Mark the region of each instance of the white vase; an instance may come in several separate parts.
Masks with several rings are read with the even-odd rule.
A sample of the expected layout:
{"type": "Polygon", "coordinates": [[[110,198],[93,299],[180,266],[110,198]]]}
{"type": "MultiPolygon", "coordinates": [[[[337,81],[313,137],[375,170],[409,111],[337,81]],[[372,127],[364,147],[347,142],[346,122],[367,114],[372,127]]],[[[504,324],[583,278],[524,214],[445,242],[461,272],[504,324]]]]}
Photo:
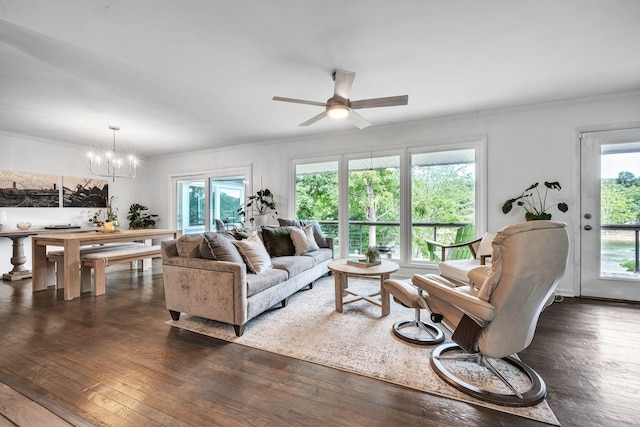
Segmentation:
{"type": "Polygon", "coordinates": [[[268,225],[267,224],[269,220],[269,216],[267,215],[255,215],[254,218],[253,225],[256,227],[260,227],[266,225],[268,225]]]}

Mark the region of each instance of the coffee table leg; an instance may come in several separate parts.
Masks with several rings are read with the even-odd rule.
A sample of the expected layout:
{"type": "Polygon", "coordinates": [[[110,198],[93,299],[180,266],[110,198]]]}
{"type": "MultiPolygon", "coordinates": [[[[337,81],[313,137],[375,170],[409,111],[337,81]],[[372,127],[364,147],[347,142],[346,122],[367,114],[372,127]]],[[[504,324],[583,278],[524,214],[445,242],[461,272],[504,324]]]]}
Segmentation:
{"type": "Polygon", "coordinates": [[[335,304],[337,312],[342,313],[343,311],[343,287],[346,275],[338,272],[334,272],[335,297],[335,304]]]}
{"type": "Polygon", "coordinates": [[[382,316],[386,316],[390,314],[390,296],[388,292],[384,286],[384,281],[391,276],[387,274],[385,275],[381,275],[380,282],[380,296],[381,300],[382,316]]]}

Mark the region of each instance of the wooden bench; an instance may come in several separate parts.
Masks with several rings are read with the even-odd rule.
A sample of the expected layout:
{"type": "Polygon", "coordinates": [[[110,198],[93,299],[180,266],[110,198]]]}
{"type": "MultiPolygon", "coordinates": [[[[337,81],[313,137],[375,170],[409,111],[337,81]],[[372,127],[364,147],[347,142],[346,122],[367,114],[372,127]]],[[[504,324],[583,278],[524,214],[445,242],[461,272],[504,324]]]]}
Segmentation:
{"type": "Polygon", "coordinates": [[[81,292],[87,292],[91,290],[91,269],[93,269],[94,283],[93,292],[95,296],[102,295],[106,292],[106,266],[122,263],[126,263],[161,257],[161,245],[154,245],[152,246],[143,246],[117,249],[87,253],[81,256],[82,269],[81,278],[81,292]]]}
{"type": "MultiPolygon", "coordinates": [[[[47,284],[48,286],[52,285],[59,289],[64,288],[64,272],[62,268],[60,268],[61,264],[64,260],[64,250],[55,250],[47,252],[47,284]]],[[[101,252],[128,248],[145,246],[141,243],[107,243],[109,244],[86,246],[80,248],[80,256],[87,254],[101,252]]]]}

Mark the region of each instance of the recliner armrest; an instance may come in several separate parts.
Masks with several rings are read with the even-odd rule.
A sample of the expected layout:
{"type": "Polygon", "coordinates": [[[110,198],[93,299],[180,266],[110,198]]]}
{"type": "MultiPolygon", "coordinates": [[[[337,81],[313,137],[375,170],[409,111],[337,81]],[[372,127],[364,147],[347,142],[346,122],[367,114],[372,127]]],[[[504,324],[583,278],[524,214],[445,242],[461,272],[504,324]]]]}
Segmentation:
{"type": "Polygon", "coordinates": [[[494,319],[496,312],[495,306],[468,293],[468,289],[464,287],[456,287],[456,285],[438,275],[432,274],[428,275],[413,275],[412,282],[418,287],[425,290],[430,296],[446,300],[462,311],[484,322],[488,322],[494,319]]]}

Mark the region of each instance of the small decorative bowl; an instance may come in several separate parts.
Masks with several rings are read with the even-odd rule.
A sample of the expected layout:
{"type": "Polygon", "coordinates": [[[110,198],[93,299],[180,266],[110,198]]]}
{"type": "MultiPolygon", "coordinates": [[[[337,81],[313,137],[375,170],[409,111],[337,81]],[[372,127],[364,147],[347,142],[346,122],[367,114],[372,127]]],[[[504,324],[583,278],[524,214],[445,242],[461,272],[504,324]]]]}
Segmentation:
{"type": "Polygon", "coordinates": [[[26,230],[30,229],[31,225],[31,223],[27,222],[20,222],[17,224],[17,228],[20,230],[26,230]]]}

